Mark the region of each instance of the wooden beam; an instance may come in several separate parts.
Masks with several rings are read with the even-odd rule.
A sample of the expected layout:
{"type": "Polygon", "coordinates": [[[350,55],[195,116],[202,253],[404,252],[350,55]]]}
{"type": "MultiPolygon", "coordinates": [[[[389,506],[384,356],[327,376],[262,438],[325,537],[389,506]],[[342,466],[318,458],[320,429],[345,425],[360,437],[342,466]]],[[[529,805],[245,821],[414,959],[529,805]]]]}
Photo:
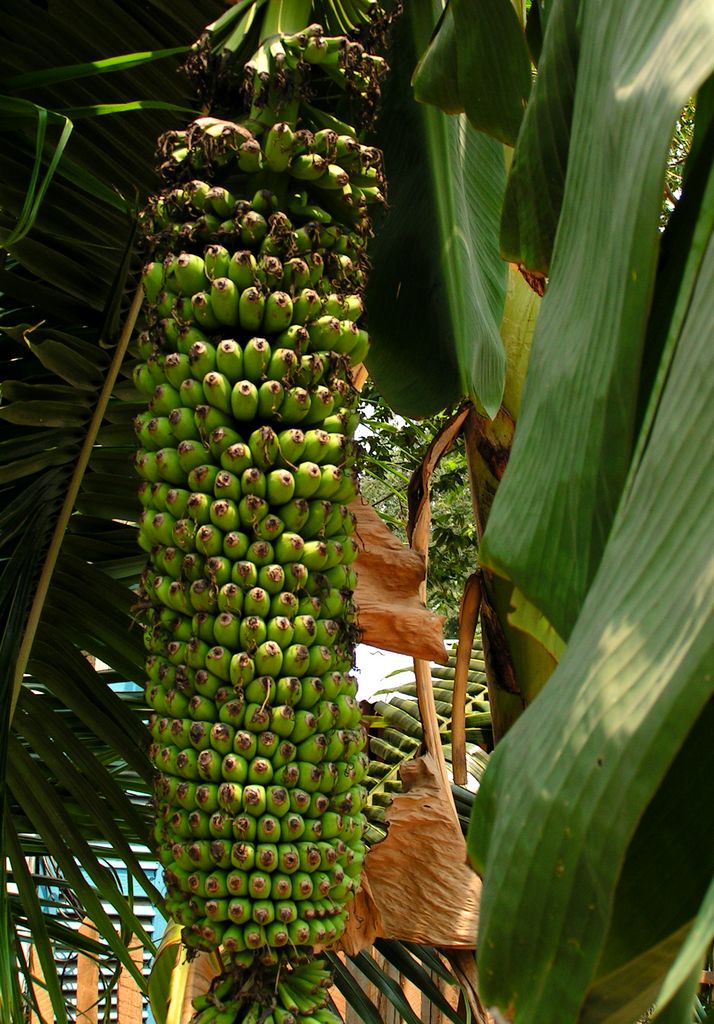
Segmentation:
{"type": "MultiPolygon", "coordinates": [[[[117,1019],[123,1024],[142,1024],[143,996],[135,979],[126,969],[122,967],[117,986],[117,1019]]],[[[138,943],[132,947],[132,938],[127,945],[132,959],[141,971],[143,963],[143,949],[138,943]]]]}
{"type": "MultiPolygon", "coordinates": [[[[98,1018],[99,986],[99,971],[98,964],[95,958],[87,954],[78,953],[77,966],[77,1024],[97,1024],[98,1018]]],[[[89,919],[86,917],[80,928],[79,934],[96,940],[97,930],[89,919]]]]}
{"type": "Polygon", "coordinates": [[[30,949],[29,968],[33,981],[33,992],[39,1014],[33,1007],[30,1016],[30,1024],[52,1024],[54,1017],[51,1000],[44,985],[44,973],[34,945],[30,949]]]}
{"type": "MultiPolygon", "coordinates": [[[[375,989],[374,995],[374,999],[380,1014],[383,1024],[400,1024],[400,1015],[398,1011],[384,994],[375,989]]],[[[375,951],[373,957],[378,966],[384,973],[388,977],[395,981],[401,987],[401,980],[399,972],[395,967],[380,954],[375,951]]]]}

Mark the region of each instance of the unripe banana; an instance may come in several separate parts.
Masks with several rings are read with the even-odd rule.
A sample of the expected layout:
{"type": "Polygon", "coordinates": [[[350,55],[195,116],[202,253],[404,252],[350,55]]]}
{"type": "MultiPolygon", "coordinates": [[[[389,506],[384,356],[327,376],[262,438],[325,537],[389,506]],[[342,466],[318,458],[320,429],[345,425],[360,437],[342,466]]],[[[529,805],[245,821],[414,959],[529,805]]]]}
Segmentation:
{"type": "MultiPolygon", "coordinates": [[[[151,611],[147,618],[147,702],[152,708],[150,758],[158,768],[156,841],[165,860],[170,905],[190,946],[212,950],[220,940],[235,964],[278,963],[286,949],[335,940],[360,867],[365,738],[352,682],[344,674],[352,662],[348,638],[355,576],[350,564],[358,552],[348,505],[356,491],[352,444],[356,399],[346,365],[364,357],[369,338],[359,326],[363,267],[362,204],[381,183],[377,160],[350,135],[269,125],[260,145],[245,128],[213,118],[201,118],[190,132],[172,134],[165,173],[181,166],[203,175],[153,203],[151,220],[161,250],[143,272],[152,325],[138,343],[144,362],[135,370],[134,383],[152,404],[139,421],[141,495],[140,542],[151,558],[144,585],[151,611]],[[250,178],[262,166],[294,183],[284,189],[250,178]]],[[[292,1024],[290,1006],[310,1024],[336,1024],[316,1016],[325,1002],[317,970],[311,964],[288,971],[284,993],[265,1023],[292,1024]]],[[[231,978],[213,990],[225,1009],[200,1003],[200,1014],[225,1013],[242,1020],[264,1016],[262,1004],[238,996],[231,978]]],[[[285,53],[309,52],[311,60],[332,60],[339,51],[315,28],[303,40],[285,45],[285,53]]]]}

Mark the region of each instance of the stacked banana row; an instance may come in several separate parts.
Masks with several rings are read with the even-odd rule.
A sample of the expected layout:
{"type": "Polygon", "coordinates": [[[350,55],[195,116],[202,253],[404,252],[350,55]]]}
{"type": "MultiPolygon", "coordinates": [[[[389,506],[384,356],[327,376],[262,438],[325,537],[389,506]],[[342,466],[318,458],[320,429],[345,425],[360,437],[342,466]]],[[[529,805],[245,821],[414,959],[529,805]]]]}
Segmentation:
{"type": "Polygon", "coordinates": [[[140,542],[150,558],[142,583],[147,611],[147,701],[152,710],[150,756],[157,769],[155,838],[165,870],[169,910],[183,926],[186,944],[240,956],[244,951],[327,945],[341,934],[363,861],[365,742],[353,675],[355,521],[348,505],[357,492],[353,435],[358,421],[350,371],[367,353],[368,335],[358,324],[365,267],[366,204],[373,199],[375,152],[333,132],[294,132],[285,124],[271,127],[260,142],[239,125],[206,118],[164,140],[164,174],[171,186],[155,200],[145,218],[152,259],[144,268],[145,310],[133,380],[149,406],[136,420],[141,503],[140,542]]]}
{"type": "Polygon", "coordinates": [[[240,995],[236,996],[236,979],[229,966],[228,972],[215,978],[210,991],[193,999],[193,1005],[197,1013],[191,1024],[233,1024],[239,1018],[242,1024],[340,1024],[341,1019],[327,1007],[329,986],[333,983],[325,960],[314,959],[308,962],[288,965],[284,963],[244,964],[248,969],[240,977],[240,995]]]}
{"type": "Polygon", "coordinates": [[[244,125],[204,116],[187,128],[166,133],[160,145],[161,174],[175,186],[162,194],[147,213],[145,227],[158,247],[177,239],[199,245],[215,242],[255,253],[259,257],[291,258],[307,254],[311,284],[322,289],[336,280],[361,287],[364,283],[364,243],[370,228],[366,213],[368,205],[385,203],[381,151],[360,144],[351,133],[340,134],[328,128],[313,133],[305,128],[294,131],[286,121],[272,124],[259,142],[244,125]],[[314,256],[316,250],[329,259],[326,267],[314,256]],[[216,170],[222,175],[222,184],[215,184],[216,170]],[[207,170],[211,171],[212,184],[205,180],[207,170]]]}

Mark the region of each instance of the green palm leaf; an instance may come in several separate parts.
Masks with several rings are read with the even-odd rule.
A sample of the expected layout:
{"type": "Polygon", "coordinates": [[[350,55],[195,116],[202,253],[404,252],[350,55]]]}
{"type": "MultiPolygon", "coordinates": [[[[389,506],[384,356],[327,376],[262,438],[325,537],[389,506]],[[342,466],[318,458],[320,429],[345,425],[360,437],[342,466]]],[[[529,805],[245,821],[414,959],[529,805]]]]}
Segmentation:
{"type": "MultiPolygon", "coordinates": [[[[111,357],[128,304],[124,297],[133,244],[135,213],[154,184],[152,156],[156,135],[181,110],[189,109],[189,88],[175,75],[176,60],[202,28],[193,4],[175,4],[112,4],[112,12],[72,1],[54,5],[50,14],[33,5],[10,3],[3,19],[7,98],[0,106],[4,158],[0,178],[0,233],[11,253],[2,270],[0,445],[0,606],[7,628],[2,638],[0,684],[5,714],[0,753],[5,799],[3,843],[19,893],[8,906],[0,956],[4,965],[14,963],[29,932],[34,938],[57,1020],[67,1019],[53,963],[54,948],[77,948],[82,944],[74,928],[58,929],[53,906],[38,898],[37,882],[24,869],[24,857],[51,850],[67,884],[99,929],[98,956],[116,956],[136,975],[125,941],[132,932],[152,946],[124,893],[103,865],[109,850],[123,859],[134,884],[162,903],[135,852],[149,844],[148,800],[150,769],[146,756],[143,695],[120,694],[112,687],[118,679],[141,679],[143,655],[139,632],[129,630],[132,589],[141,567],[132,529],[117,520],[134,518],[131,403],[107,394],[105,427],[99,418],[89,439],[89,469],[66,528],[57,533],[58,516],[111,367],[111,357]],[[39,602],[36,585],[51,551],[59,557],[39,602]],[[111,925],[102,904],[112,905],[121,922],[121,934],[111,925]],[[34,636],[27,632],[28,612],[34,596],[34,636]],[[87,654],[112,667],[113,673],[95,668],[87,654]],[[90,75],[101,74],[101,105],[90,75]],[[70,138],[67,117],[79,119],[70,138]],[[61,51],[66,65],[54,66],[61,51]]],[[[20,1006],[17,973],[3,970],[0,996],[3,1006],[20,1006]]]]}
{"type": "MultiPolygon", "coordinates": [[[[67,479],[76,461],[89,412],[79,402],[80,417],[62,431],[45,428],[45,451],[37,434],[45,414],[34,414],[32,402],[10,401],[5,410],[23,406],[28,424],[11,423],[12,437],[2,478],[8,500],[2,515],[10,527],[4,534],[1,586],[5,602],[9,601],[14,650],[3,662],[4,708],[14,708],[8,746],[2,745],[7,767],[6,841],[15,876],[22,873],[17,851],[26,856],[38,848],[49,849],[100,931],[105,947],[126,960],[125,944],[102,911],[100,898],[115,907],[127,934],[142,935],[143,929],[121,891],[100,865],[108,845],[124,860],[139,886],[161,902],[133,851],[136,844],[148,841],[146,806],[150,770],[144,754],[143,705],[122,700],[109,685],[118,676],[100,672],[87,660],[88,653],[117,668],[122,679],[140,678],[143,650],[137,634],[127,632],[127,613],[133,598],[126,584],[135,578],[135,559],[122,571],[122,557],[113,559],[113,579],[101,570],[102,554],[93,553],[93,561],[62,548],[40,612],[35,633],[18,652],[18,642],[27,628],[27,607],[52,531],[67,479]],[[20,460],[12,459],[13,449],[24,439],[31,454],[20,460]],[[25,663],[26,674],[11,673],[19,654],[25,663]],[[29,500],[32,517],[12,520],[29,500]],[[141,797],[141,807],[134,806],[127,794],[128,787],[141,797]],[[29,567],[26,551],[35,553],[29,567]]],[[[51,911],[32,904],[32,886],[23,884],[14,914],[14,928],[5,935],[15,949],[28,926],[38,938],[38,949],[58,1020],[64,1014],[46,962],[50,945],[42,939],[47,931],[32,924],[38,912],[51,911]]],[[[78,517],[111,550],[112,535],[124,533],[126,528],[110,521],[104,524],[75,512],[71,526],[76,530],[78,517]]],[[[82,362],[67,358],[66,346],[41,353],[67,375],[78,374],[82,362]]],[[[51,392],[51,376],[28,348],[23,364],[38,367],[41,386],[51,392]]],[[[122,487],[131,467],[127,460],[114,485],[122,487]]],[[[74,395],[91,394],[92,373],[74,395]]],[[[105,474],[109,495],[115,479],[105,474]]]]}

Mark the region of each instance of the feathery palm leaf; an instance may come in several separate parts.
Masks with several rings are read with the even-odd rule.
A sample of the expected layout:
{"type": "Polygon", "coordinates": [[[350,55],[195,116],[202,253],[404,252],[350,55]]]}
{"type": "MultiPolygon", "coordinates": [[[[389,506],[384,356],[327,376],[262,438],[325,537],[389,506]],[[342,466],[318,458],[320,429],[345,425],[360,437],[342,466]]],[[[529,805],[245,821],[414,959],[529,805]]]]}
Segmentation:
{"type": "MultiPolygon", "coordinates": [[[[374,695],[385,699],[374,702],[373,709],[376,719],[370,735],[370,764],[365,784],[368,788],[368,804],[366,810],[369,822],[369,837],[375,842],[384,835],[385,810],[392,802],[394,795],[402,791],[399,769],[404,762],[418,754],[423,743],[423,733],[416,696],[417,692],[416,682],[410,669],[398,669],[386,678],[395,681],[374,695]]],[[[476,783],[480,779],[488,760],[486,750],[492,747],[492,731],[480,628],[474,639],[468,677],[466,712],[467,773],[476,783]]],[[[453,648],[446,665],[431,665],[434,698],[446,762],[451,763],[451,731],[456,648],[453,648]]],[[[473,794],[465,787],[454,785],[452,789],[458,815],[463,829],[467,829],[473,794]]]]}
{"type": "Polygon", "coordinates": [[[0,753],[5,798],[2,861],[8,856],[15,895],[5,907],[7,927],[3,928],[1,1005],[20,1007],[16,970],[22,940],[32,935],[57,1020],[67,1019],[52,951],[83,944],[75,929],[60,926],[51,902],[40,898],[40,881],[27,870],[25,858],[49,853],[78,903],[97,925],[102,939],[91,947],[98,956],[114,955],[136,974],[125,947],[129,934],[151,943],[104,860],[109,853],[122,858],[135,882],[158,903],[161,899],[137,859],[136,845],[147,843],[150,766],[145,755],[144,705],[142,695],[117,692],[116,682],[141,679],[143,651],[139,630],[131,630],[132,588],[143,565],[135,544],[135,484],[132,478],[132,389],[116,378],[121,323],[129,308],[127,291],[136,268],[135,213],[154,186],[153,156],[156,134],[192,102],[188,86],[176,73],[178,60],[216,4],[201,11],[181,2],[169,4],[57,4],[48,12],[35,5],[9,3],[2,26],[5,59],[0,104],[4,159],[0,177],[2,329],[0,429],[0,607],[6,626],[0,648],[0,684],[5,712],[0,753]],[[102,907],[112,905],[122,925],[118,933],[102,907]],[[67,503],[72,480],[82,485],[67,503]]]}

